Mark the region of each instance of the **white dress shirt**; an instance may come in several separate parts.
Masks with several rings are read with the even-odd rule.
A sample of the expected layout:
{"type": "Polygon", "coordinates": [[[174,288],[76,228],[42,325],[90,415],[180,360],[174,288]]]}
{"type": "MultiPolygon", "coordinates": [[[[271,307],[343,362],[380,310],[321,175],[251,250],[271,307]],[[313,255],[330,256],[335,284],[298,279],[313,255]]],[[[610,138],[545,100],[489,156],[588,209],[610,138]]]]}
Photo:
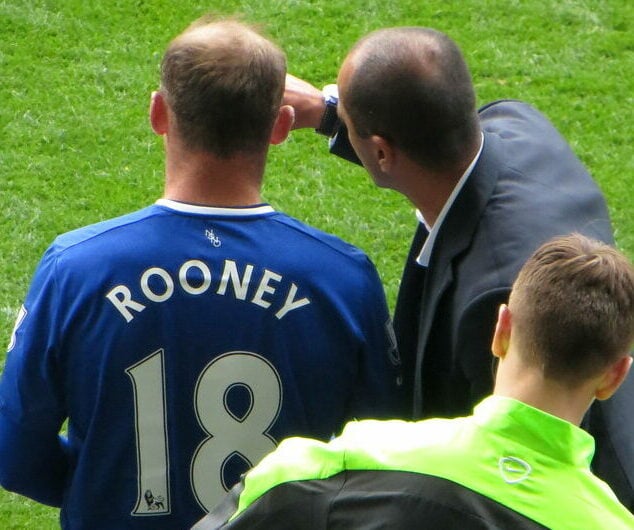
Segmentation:
{"type": "Polygon", "coordinates": [[[419,221],[424,224],[429,233],[427,238],[424,243],[420,253],[417,259],[417,263],[421,266],[428,267],[435,240],[442,224],[447,214],[471,173],[481,154],[484,142],[484,137],[481,132],[481,142],[477,153],[457,183],[444,205],[433,226],[430,226],[425,220],[420,210],[416,209],[416,215],[419,221]]]}

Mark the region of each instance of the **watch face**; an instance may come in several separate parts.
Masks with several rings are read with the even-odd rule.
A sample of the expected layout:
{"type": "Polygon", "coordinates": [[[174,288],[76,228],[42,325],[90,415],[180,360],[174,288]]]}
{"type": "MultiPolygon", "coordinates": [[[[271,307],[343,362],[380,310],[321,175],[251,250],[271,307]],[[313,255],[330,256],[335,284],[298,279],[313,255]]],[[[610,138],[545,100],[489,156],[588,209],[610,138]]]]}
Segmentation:
{"type": "Polygon", "coordinates": [[[328,84],[321,90],[327,103],[332,103],[336,104],[339,98],[338,93],[338,88],[336,84],[328,84]]]}

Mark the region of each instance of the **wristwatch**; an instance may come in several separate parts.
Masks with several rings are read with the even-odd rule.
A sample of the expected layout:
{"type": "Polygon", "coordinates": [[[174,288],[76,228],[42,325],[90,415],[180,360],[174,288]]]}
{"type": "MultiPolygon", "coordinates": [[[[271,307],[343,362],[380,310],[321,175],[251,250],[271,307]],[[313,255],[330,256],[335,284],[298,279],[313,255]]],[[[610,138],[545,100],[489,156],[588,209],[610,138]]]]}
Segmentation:
{"type": "Polygon", "coordinates": [[[322,90],[326,107],[321,119],[319,127],[315,129],[317,133],[330,137],[334,136],[338,129],[340,122],[337,114],[338,94],[337,84],[330,84],[325,86],[322,90]]]}

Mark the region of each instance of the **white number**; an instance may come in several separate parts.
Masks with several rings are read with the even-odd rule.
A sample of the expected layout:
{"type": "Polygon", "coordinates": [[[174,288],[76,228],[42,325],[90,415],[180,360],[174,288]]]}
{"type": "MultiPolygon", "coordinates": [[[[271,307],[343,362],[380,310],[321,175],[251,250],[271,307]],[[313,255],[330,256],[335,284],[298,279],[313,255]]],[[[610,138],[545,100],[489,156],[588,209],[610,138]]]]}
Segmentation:
{"type": "Polygon", "coordinates": [[[135,406],[137,460],[138,470],[138,497],[132,515],[161,515],[170,513],[169,484],[169,461],[168,454],[167,421],[165,407],[165,380],[163,358],[163,350],[160,349],[126,370],[133,383],[135,406]]]}
{"type": "Polygon", "coordinates": [[[263,357],[248,352],[231,352],[216,358],[204,369],[198,381],[195,393],[195,408],[200,425],[209,435],[198,447],[192,461],[191,472],[192,488],[200,505],[207,510],[213,508],[232,484],[225,484],[225,466],[232,457],[242,457],[250,468],[275,447],[276,443],[266,432],[277,418],[282,399],[280,378],[273,366],[263,357]],[[239,385],[247,390],[251,397],[249,409],[240,417],[232,411],[227,401],[230,390],[239,385]]]}
{"type": "MultiPolygon", "coordinates": [[[[226,481],[226,466],[233,459],[241,459],[248,468],[255,464],[267,453],[275,448],[276,442],[267,432],[277,419],[282,401],[282,386],[278,372],[264,357],[250,352],[229,352],[218,357],[208,364],[199,376],[196,384],[193,407],[199,423],[208,435],[198,446],[192,458],[190,473],[193,493],[201,507],[207,511],[215,506],[232,484],[226,481]],[[236,390],[249,397],[247,408],[240,412],[231,407],[231,394],[236,390]]],[[[165,409],[165,375],[163,365],[163,349],[155,352],[126,370],[133,383],[135,404],[138,475],[138,497],[132,515],[160,515],[170,513],[168,442],[165,409]]]]}

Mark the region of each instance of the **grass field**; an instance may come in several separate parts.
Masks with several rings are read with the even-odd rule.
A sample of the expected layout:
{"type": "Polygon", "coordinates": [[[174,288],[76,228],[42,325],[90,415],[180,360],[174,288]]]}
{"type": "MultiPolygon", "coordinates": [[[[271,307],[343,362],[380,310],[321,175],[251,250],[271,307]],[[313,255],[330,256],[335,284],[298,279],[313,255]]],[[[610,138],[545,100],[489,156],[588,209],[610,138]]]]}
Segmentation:
{"type": "MultiPolygon", "coordinates": [[[[0,0],[0,275],[0,343],[7,345],[14,319],[32,273],[44,249],[58,233],[146,206],[162,194],[162,143],[151,132],[146,119],[150,91],[156,87],[159,61],[167,41],[195,18],[211,9],[220,14],[241,13],[247,21],[262,23],[268,32],[287,52],[290,71],[320,86],[333,81],[346,50],[363,34],[380,27],[399,25],[426,25],[445,31],[462,46],[472,71],[480,103],[499,98],[520,98],[536,105],[552,119],[590,169],[607,196],[619,246],[634,258],[634,118],[634,4],[628,0],[473,0],[453,1],[301,0],[231,1],[103,0],[0,0]]],[[[298,131],[284,144],[271,150],[264,196],[275,207],[363,247],[377,265],[393,307],[403,260],[414,224],[411,206],[395,193],[373,187],[364,171],[326,155],[325,142],[310,131],[298,131]]],[[[57,528],[57,511],[4,492],[0,492],[0,529],[57,528]]]]}

